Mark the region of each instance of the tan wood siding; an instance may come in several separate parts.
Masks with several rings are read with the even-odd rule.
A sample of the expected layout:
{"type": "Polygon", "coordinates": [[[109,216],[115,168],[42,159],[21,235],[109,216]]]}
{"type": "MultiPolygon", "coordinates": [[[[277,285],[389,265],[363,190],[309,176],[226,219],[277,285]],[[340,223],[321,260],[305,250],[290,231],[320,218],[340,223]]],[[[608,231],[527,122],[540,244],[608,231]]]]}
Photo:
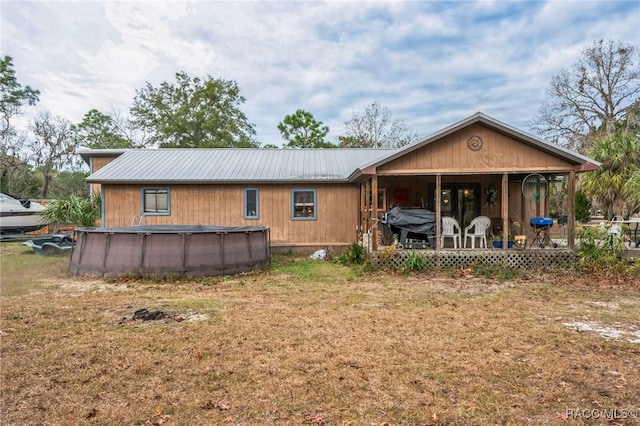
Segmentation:
{"type": "MultiPolygon", "coordinates": [[[[96,172],[114,160],[118,157],[117,155],[110,157],[91,157],[91,168],[90,173],[94,173],[96,172]]],[[[90,193],[99,193],[101,190],[101,184],[91,183],[90,186],[90,193]]]]}
{"type": "Polygon", "coordinates": [[[117,158],[117,156],[112,156],[114,157],[92,157],[91,163],[92,167],[91,173],[92,171],[92,173],[96,172],[117,158]]]}
{"type": "MultiPolygon", "coordinates": [[[[275,185],[158,185],[153,187],[170,187],[171,214],[167,216],[146,216],[143,224],[197,224],[227,226],[269,226],[272,245],[289,244],[305,246],[349,245],[356,240],[356,229],[358,225],[359,189],[358,185],[331,184],[294,186],[275,185]],[[317,196],[317,220],[291,220],[291,190],[293,189],[315,189],[317,196]],[[259,188],[259,219],[244,219],[244,188],[259,188]]],[[[109,185],[104,185],[105,199],[105,226],[129,226],[133,217],[141,214],[141,190],[145,185],[109,185]]]]}
{"type": "Polygon", "coordinates": [[[423,174],[448,173],[463,174],[515,172],[523,172],[528,170],[545,171],[568,171],[573,169],[574,165],[555,156],[478,124],[474,124],[403,156],[378,167],[377,171],[378,175],[403,174],[423,174]],[[467,141],[473,136],[479,136],[483,142],[483,147],[478,151],[473,151],[467,147],[467,141]]]}

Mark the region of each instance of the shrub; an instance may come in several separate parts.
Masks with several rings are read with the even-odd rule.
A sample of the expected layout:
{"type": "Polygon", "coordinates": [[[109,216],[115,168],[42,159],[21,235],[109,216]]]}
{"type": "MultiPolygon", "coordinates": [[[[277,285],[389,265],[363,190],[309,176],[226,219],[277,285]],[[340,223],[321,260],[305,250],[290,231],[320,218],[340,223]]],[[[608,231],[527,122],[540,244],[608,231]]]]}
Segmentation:
{"type": "Polygon", "coordinates": [[[524,272],[517,268],[511,266],[503,260],[495,263],[483,262],[471,265],[471,267],[475,276],[489,278],[494,278],[501,280],[521,278],[524,276],[524,272]]]}
{"type": "Polygon", "coordinates": [[[346,265],[361,264],[365,262],[367,257],[366,252],[364,247],[357,243],[353,243],[353,244],[339,254],[336,260],[341,264],[346,265]]]}
{"type": "Polygon", "coordinates": [[[401,271],[405,273],[412,271],[419,271],[424,269],[426,262],[424,258],[413,250],[412,250],[403,264],[401,271]]]}
{"type": "Polygon", "coordinates": [[[621,262],[621,255],[626,249],[624,242],[624,235],[621,233],[614,233],[610,232],[610,228],[604,227],[583,227],[578,233],[580,240],[579,254],[581,259],[582,265],[588,269],[595,269],[612,267],[621,262]]]}
{"type": "Polygon", "coordinates": [[[582,191],[577,191],[575,195],[575,217],[577,221],[584,222],[588,222],[590,219],[590,211],[592,206],[590,201],[582,191]]]}
{"type": "Polygon", "coordinates": [[[92,198],[83,198],[72,195],[65,198],[56,199],[50,202],[43,214],[44,221],[49,224],[56,225],[75,225],[83,227],[91,227],[95,226],[96,222],[100,217],[101,213],[101,203],[100,196],[97,192],[92,198]]]}

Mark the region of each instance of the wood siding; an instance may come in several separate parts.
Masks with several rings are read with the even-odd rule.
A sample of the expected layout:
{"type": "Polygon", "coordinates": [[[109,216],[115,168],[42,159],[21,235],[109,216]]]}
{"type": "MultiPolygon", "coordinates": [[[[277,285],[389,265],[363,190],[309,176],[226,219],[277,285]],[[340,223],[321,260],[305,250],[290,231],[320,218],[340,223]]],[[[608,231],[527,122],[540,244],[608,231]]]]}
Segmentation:
{"type": "Polygon", "coordinates": [[[377,168],[377,175],[410,174],[464,174],[518,172],[524,172],[532,170],[539,172],[567,172],[574,169],[574,165],[564,160],[536,148],[478,124],[474,124],[389,162],[377,168]],[[483,142],[482,150],[474,151],[467,146],[467,141],[474,136],[479,136],[483,142]]]}
{"type": "MultiPolygon", "coordinates": [[[[96,172],[117,158],[120,155],[113,155],[115,156],[103,157],[91,157],[90,173],[94,173],[96,172]]],[[[101,191],[101,185],[99,184],[93,183],[89,185],[90,189],[90,194],[96,193],[101,191]]]]}
{"type": "MultiPolygon", "coordinates": [[[[522,198],[521,181],[528,173],[539,173],[549,177],[567,175],[579,171],[581,166],[568,155],[562,155],[541,143],[540,147],[525,142],[526,136],[479,122],[475,123],[430,142],[376,167],[365,167],[357,183],[308,184],[301,181],[298,185],[263,182],[259,184],[178,184],[153,185],[170,189],[170,215],[146,216],[143,224],[195,224],[229,226],[259,225],[269,227],[272,247],[293,247],[320,248],[348,246],[357,240],[357,230],[376,229],[375,209],[370,208],[369,203],[377,199],[378,187],[387,197],[380,205],[388,209],[396,205],[407,207],[420,207],[436,211],[435,198],[436,179],[440,179],[443,189],[463,191],[468,188],[477,192],[479,204],[474,205],[473,212],[488,216],[501,227],[507,220],[520,220],[528,232],[528,218],[548,214],[548,202],[537,205],[522,198]],[[291,220],[291,189],[312,189],[317,192],[316,220],[291,220]],[[259,192],[259,219],[244,219],[244,192],[245,188],[257,188],[259,192]],[[481,150],[470,149],[468,141],[475,136],[482,140],[481,150]],[[487,203],[487,191],[491,187],[498,191],[494,204],[487,203]]],[[[103,227],[131,226],[133,216],[141,216],[141,189],[152,185],[131,184],[104,184],[102,188],[104,218],[103,227]]],[[[92,157],[92,172],[96,172],[115,159],[115,155],[106,157],[92,157]]],[[[466,222],[469,210],[460,208],[466,222]]],[[[94,184],[92,189],[100,188],[99,184],[94,184]]],[[[163,179],[162,174],[154,179],[163,179]]],[[[464,200],[464,194],[457,197],[464,200]]]]}
{"type": "MultiPolygon", "coordinates": [[[[170,187],[171,211],[170,216],[146,216],[143,223],[151,225],[158,224],[194,224],[228,226],[266,226],[270,228],[271,245],[280,245],[310,247],[346,246],[356,241],[357,235],[359,199],[360,194],[358,185],[332,184],[306,185],[294,186],[288,185],[160,185],[156,187],[170,187]],[[291,189],[315,189],[317,193],[317,220],[291,220],[291,189]],[[244,219],[244,188],[259,188],[259,219],[244,219]]],[[[133,217],[141,214],[141,188],[151,186],[145,185],[122,185],[104,184],[105,227],[130,226],[133,217]]]]}
{"type": "Polygon", "coordinates": [[[92,168],[91,172],[93,173],[96,172],[111,162],[119,156],[115,155],[111,157],[93,157],[92,160],[92,168]]]}

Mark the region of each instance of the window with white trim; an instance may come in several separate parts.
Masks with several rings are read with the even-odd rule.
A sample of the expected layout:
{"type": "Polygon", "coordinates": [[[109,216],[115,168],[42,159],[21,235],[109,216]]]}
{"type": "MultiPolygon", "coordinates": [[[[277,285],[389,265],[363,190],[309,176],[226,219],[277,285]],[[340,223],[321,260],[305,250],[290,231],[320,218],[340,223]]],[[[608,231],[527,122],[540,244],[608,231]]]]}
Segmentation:
{"type": "Polygon", "coordinates": [[[142,188],[142,215],[170,215],[170,193],[169,188],[142,188]]]}
{"type": "Polygon", "coordinates": [[[259,219],[259,190],[256,188],[244,188],[244,219],[259,219]]]}
{"type": "Polygon", "coordinates": [[[317,213],[317,206],[316,189],[295,189],[291,191],[292,197],[292,220],[315,220],[317,213]]]}

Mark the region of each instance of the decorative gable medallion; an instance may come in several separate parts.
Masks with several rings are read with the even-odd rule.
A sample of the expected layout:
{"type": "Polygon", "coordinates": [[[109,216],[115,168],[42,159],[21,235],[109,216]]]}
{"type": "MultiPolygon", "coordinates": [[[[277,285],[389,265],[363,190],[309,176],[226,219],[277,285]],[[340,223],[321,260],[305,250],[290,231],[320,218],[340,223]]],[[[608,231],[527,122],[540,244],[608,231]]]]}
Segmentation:
{"type": "Polygon", "coordinates": [[[470,137],[467,142],[467,147],[472,151],[478,151],[482,149],[483,145],[483,141],[480,136],[475,135],[471,137],[470,137]]]}

